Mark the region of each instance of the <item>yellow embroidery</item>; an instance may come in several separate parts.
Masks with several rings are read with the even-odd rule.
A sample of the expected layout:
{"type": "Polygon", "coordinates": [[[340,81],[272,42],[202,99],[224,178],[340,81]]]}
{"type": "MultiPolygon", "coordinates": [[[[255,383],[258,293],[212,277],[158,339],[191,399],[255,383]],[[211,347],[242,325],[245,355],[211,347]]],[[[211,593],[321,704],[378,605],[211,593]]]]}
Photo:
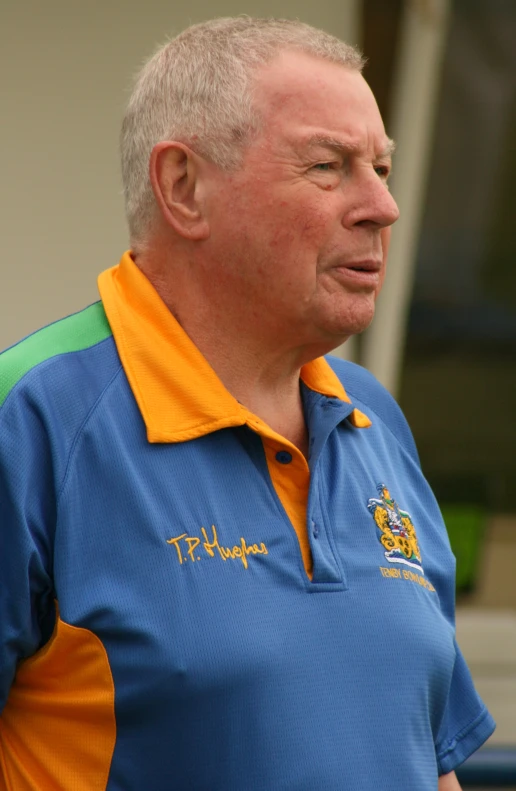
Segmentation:
{"type": "Polygon", "coordinates": [[[383,567],[379,567],[382,576],[392,578],[409,580],[410,581],[418,584],[431,592],[435,592],[435,588],[425,577],[408,570],[395,568],[383,567]]]}
{"type": "Polygon", "coordinates": [[[383,576],[386,577],[397,578],[401,578],[401,570],[397,568],[394,568],[380,567],[380,570],[383,576]]]}
{"type": "Polygon", "coordinates": [[[382,533],[380,540],[387,551],[398,549],[408,559],[415,557],[421,563],[421,555],[415,530],[410,518],[403,516],[400,519],[406,535],[393,533],[389,519],[388,513],[386,509],[381,507],[376,507],[374,514],[374,519],[378,527],[382,533]]]}
{"type": "Polygon", "coordinates": [[[216,526],[212,525],[212,536],[210,541],[206,528],[201,527],[201,532],[204,539],[202,543],[200,538],[183,533],[166,541],[175,547],[180,566],[189,559],[193,562],[199,561],[203,556],[212,558],[218,556],[224,561],[237,559],[241,561],[244,567],[248,569],[248,559],[249,555],[268,554],[268,549],[264,543],[248,545],[244,537],[240,537],[240,544],[232,547],[224,547],[219,542],[216,526]],[[201,553],[201,546],[205,554],[201,553]],[[197,550],[202,554],[196,554],[197,550]]]}
{"type": "Polygon", "coordinates": [[[377,484],[377,490],[380,497],[369,499],[367,507],[372,515],[378,531],[378,538],[384,549],[385,558],[391,563],[407,565],[415,569],[424,576],[420,549],[415,528],[409,513],[401,509],[391,495],[387,487],[383,484],[377,484]]]}

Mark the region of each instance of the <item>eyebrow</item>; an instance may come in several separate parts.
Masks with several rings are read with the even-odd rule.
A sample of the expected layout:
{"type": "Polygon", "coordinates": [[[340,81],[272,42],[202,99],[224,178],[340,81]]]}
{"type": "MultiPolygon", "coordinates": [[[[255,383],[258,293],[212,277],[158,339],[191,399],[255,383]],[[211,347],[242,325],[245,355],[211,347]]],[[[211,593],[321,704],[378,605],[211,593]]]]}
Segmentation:
{"type": "MultiPolygon", "coordinates": [[[[340,153],[344,152],[349,153],[359,152],[362,148],[358,145],[353,143],[343,141],[337,138],[330,136],[316,134],[309,137],[303,142],[308,148],[316,145],[336,151],[340,153]]],[[[396,148],[396,144],[394,140],[388,138],[384,148],[377,156],[378,159],[382,159],[392,157],[396,148]]]]}

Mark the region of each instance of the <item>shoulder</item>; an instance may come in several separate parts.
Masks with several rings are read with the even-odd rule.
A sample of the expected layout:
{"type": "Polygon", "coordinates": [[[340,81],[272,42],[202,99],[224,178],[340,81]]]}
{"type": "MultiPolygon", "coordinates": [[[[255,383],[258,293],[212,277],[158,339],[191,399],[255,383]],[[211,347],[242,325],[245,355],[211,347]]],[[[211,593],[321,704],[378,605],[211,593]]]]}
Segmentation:
{"type": "Polygon", "coordinates": [[[18,448],[23,447],[42,457],[44,448],[57,463],[64,462],[79,429],[117,376],[121,365],[102,304],[97,302],[81,311],[42,328],[0,354],[0,456],[15,459],[18,448]]]}
{"type": "Polygon", "coordinates": [[[412,434],[402,410],[389,392],[376,378],[373,374],[363,367],[354,363],[330,355],[325,358],[342,383],[353,404],[370,418],[374,427],[379,425],[382,429],[390,432],[395,438],[415,459],[419,463],[418,455],[412,434]]]}
{"type": "Polygon", "coordinates": [[[351,399],[367,406],[386,420],[396,417],[402,414],[398,405],[390,393],[366,368],[351,362],[329,355],[326,360],[340,380],[351,399]]]}
{"type": "Polygon", "coordinates": [[[39,391],[52,392],[52,397],[57,398],[61,387],[66,386],[67,380],[73,379],[77,387],[87,378],[103,379],[109,367],[109,357],[112,361],[116,352],[113,342],[110,350],[102,347],[113,337],[101,302],[96,302],[83,310],[59,320],[35,332],[0,354],[0,409],[5,405],[17,390],[29,391],[36,397],[39,391]]]}

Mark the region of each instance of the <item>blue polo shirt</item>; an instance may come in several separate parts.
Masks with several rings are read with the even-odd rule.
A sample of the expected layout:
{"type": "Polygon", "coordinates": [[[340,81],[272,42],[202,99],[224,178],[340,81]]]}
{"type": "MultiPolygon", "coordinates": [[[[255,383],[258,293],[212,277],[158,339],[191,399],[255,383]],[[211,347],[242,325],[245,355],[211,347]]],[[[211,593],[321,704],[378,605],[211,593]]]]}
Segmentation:
{"type": "Polygon", "coordinates": [[[436,791],[438,775],[452,770],[489,737],[495,724],[479,698],[454,637],[454,561],[438,507],[423,476],[410,432],[394,400],[365,369],[333,358],[315,360],[302,368],[300,384],[309,434],[309,458],[234,399],[165,306],[128,254],[98,279],[102,301],[27,338],[0,356],[0,711],[0,787],[12,791],[172,791],[351,791],[436,791]]]}

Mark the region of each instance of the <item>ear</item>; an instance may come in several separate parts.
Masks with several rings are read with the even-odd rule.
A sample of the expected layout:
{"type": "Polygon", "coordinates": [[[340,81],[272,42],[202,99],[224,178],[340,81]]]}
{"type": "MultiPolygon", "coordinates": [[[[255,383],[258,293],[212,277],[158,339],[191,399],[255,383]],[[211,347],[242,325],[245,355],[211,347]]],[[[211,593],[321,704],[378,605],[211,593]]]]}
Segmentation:
{"type": "Polygon", "coordinates": [[[150,159],[150,178],[155,197],[164,221],[181,236],[192,241],[199,241],[208,238],[210,232],[208,223],[203,214],[201,203],[199,199],[202,161],[189,147],[179,142],[161,141],[154,146],[150,159]]]}

